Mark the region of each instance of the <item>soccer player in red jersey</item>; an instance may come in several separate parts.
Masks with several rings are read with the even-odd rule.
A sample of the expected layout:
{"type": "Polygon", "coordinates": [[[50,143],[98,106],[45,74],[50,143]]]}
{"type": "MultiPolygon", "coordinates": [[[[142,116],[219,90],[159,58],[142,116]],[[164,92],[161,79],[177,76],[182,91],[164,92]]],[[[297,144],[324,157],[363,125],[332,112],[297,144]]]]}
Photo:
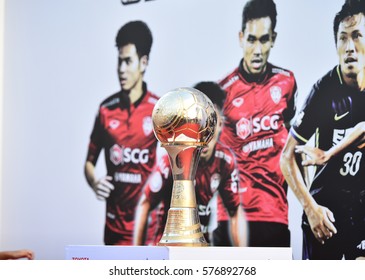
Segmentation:
{"type": "MultiPolygon", "coordinates": [[[[229,148],[218,142],[217,143],[222,124],[222,119],[218,113],[218,126],[214,136],[206,148],[202,150],[199,163],[196,174],[195,185],[198,211],[203,233],[208,243],[210,240],[208,227],[212,209],[212,203],[217,203],[213,198],[215,194],[219,194],[228,213],[230,218],[230,231],[233,245],[242,246],[246,244],[246,237],[245,220],[244,215],[238,194],[238,177],[234,155],[229,148]]],[[[145,188],[144,193],[139,203],[136,214],[135,245],[149,244],[144,240],[148,240],[153,244],[159,242],[163,232],[168,210],[170,205],[172,186],[172,175],[167,154],[160,159],[156,170],[152,174],[145,188]],[[160,207],[159,218],[159,224],[157,228],[153,229],[155,236],[152,241],[150,236],[145,237],[146,226],[149,212],[157,207],[160,207]]],[[[225,94],[222,90],[216,83],[208,82],[201,82],[194,87],[206,94],[216,107],[220,113],[225,94]]]]}
{"type": "Polygon", "coordinates": [[[151,116],[153,108],[158,98],[148,90],[143,78],[145,72],[147,68],[152,41],[151,31],[143,21],[132,21],[122,26],[116,37],[116,45],[118,49],[118,74],[121,90],[105,99],[100,105],[90,139],[85,166],[85,175],[88,183],[99,199],[106,200],[106,219],[104,241],[106,245],[132,245],[133,241],[134,215],[136,206],[141,195],[143,186],[155,163],[157,141],[153,133],[151,116]],[[100,178],[96,178],[94,169],[100,153],[103,148],[107,170],[107,176],[100,178]]]}
{"type": "Polygon", "coordinates": [[[270,51],[274,45],[277,33],[275,31],[277,11],[275,3],[271,0],[249,0],[244,7],[242,17],[242,28],[239,34],[240,45],[243,50],[243,56],[237,68],[219,82],[227,94],[223,109],[225,120],[220,140],[225,144],[233,149],[237,158],[240,180],[240,194],[248,223],[249,231],[249,238],[248,245],[255,247],[290,247],[290,232],[288,228],[288,218],[287,185],[280,169],[279,163],[281,152],[288,134],[288,126],[295,113],[295,97],[297,89],[294,76],[291,71],[275,66],[268,62],[270,51]]]}

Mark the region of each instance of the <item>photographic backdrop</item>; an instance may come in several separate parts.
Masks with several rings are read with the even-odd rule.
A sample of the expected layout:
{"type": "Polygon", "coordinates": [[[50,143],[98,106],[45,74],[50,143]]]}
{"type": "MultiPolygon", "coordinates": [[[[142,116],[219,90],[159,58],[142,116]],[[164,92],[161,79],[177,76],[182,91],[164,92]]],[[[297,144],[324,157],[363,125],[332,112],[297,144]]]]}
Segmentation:
{"type": "MultiPolygon", "coordinates": [[[[64,247],[68,245],[102,245],[103,241],[105,203],[97,200],[84,179],[83,168],[90,134],[99,103],[106,97],[119,90],[117,74],[117,51],[115,45],[115,37],[119,28],[128,21],[140,19],[146,22],[152,30],[154,41],[145,78],[150,90],[160,96],[171,89],[182,86],[191,86],[201,80],[219,80],[237,66],[242,54],[238,39],[241,22],[241,12],[246,0],[72,0],[5,0],[4,19],[3,61],[2,152],[2,169],[0,205],[0,250],[29,248],[35,251],[36,259],[65,259],[64,247]]],[[[332,24],[335,13],[340,10],[344,0],[315,0],[299,1],[276,0],[278,15],[276,44],[272,50],[269,61],[279,66],[292,70],[296,76],[299,92],[299,108],[314,82],[334,66],[338,61],[333,37],[332,24]]],[[[294,259],[301,259],[301,245],[302,240],[300,224],[302,209],[289,189],[289,216],[294,259]]],[[[105,171],[103,157],[99,157],[96,174],[103,175],[105,171]]]]}

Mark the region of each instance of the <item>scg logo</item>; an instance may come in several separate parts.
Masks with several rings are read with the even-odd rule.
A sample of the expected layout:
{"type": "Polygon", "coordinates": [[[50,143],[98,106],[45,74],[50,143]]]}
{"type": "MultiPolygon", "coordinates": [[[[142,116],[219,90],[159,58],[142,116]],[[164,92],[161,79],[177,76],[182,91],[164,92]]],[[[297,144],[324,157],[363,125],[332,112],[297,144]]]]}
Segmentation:
{"type": "Polygon", "coordinates": [[[267,131],[271,129],[276,130],[278,129],[278,125],[279,115],[274,115],[272,116],[265,116],[261,118],[257,117],[251,120],[245,119],[247,118],[242,118],[237,122],[236,127],[236,132],[238,136],[242,139],[245,139],[251,134],[257,133],[261,131],[267,131]]]}
{"type": "Polygon", "coordinates": [[[149,157],[149,150],[147,149],[140,150],[139,148],[132,149],[128,147],[120,147],[119,145],[115,144],[110,149],[110,160],[116,165],[128,163],[133,162],[131,163],[137,164],[141,163],[143,164],[148,162],[149,157]]]}
{"type": "Polygon", "coordinates": [[[199,216],[209,216],[211,213],[211,209],[210,205],[203,205],[199,204],[198,207],[198,212],[199,216]]]}

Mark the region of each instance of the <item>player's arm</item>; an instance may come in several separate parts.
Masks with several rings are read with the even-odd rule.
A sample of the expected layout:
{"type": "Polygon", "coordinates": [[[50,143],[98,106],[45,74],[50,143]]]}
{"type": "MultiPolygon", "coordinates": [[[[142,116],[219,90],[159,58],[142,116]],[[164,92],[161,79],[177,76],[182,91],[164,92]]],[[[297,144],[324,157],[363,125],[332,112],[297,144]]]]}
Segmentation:
{"type": "Polygon", "coordinates": [[[136,209],[135,219],[134,236],[134,242],[133,240],[134,245],[143,245],[145,241],[145,235],[147,226],[147,222],[148,218],[151,208],[151,204],[149,200],[147,198],[145,194],[142,194],[142,195],[141,199],[140,199],[136,209]]]}
{"type": "Polygon", "coordinates": [[[349,134],[344,137],[339,143],[332,147],[328,151],[324,151],[318,148],[302,145],[296,146],[295,152],[298,153],[307,155],[307,159],[303,160],[302,163],[303,166],[318,165],[322,165],[326,164],[329,160],[350,146],[355,145],[363,145],[365,142],[365,122],[360,122],[355,126],[353,131],[349,134]]]}
{"type": "Polygon", "coordinates": [[[296,107],[296,101],[298,93],[297,85],[295,80],[293,77],[293,84],[290,97],[287,101],[287,107],[283,112],[284,124],[285,128],[289,131],[290,127],[291,127],[291,123],[295,115],[296,107]]]}
{"type": "Polygon", "coordinates": [[[109,197],[114,188],[113,184],[111,183],[112,177],[108,176],[105,176],[101,178],[96,178],[95,171],[95,166],[103,146],[103,138],[104,132],[100,112],[99,112],[95,119],[94,125],[91,133],[89,147],[88,145],[87,155],[84,167],[84,174],[88,184],[92,189],[96,195],[99,200],[104,200],[109,197]]]}
{"type": "Polygon", "coordinates": [[[94,163],[88,160],[86,160],[84,168],[84,172],[87,182],[94,192],[99,200],[104,200],[109,197],[111,192],[115,189],[113,185],[110,181],[112,180],[112,176],[106,176],[97,179],[95,175],[95,167],[94,163]]]}
{"type": "Polygon", "coordinates": [[[307,216],[312,231],[318,241],[322,243],[338,231],[333,224],[334,220],[333,213],[327,208],[317,204],[309,192],[308,188],[306,186],[301,172],[297,163],[295,152],[295,148],[299,143],[290,133],[282,153],[280,161],[280,166],[283,174],[287,182],[302,206],[307,216]]]}
{"type": "Polygon", "coordinates": [[[25,249],[24,250],[8,251],[6,251],[0,252],[0,260],[13,260],[25,258],[29,260],[33,260],[34,259],[34,255],[33,251],[25,249]]]}
{"type": "Polygon", "coordinates": [[[239,206],[235,212],[231,217],[230,222],[230,231],[232,235],[232,241],[234,246],[247,246],[248,236],[248,232],[247,221],[246,221],[243,209],[241,205],[239,205],[239,206]]]}

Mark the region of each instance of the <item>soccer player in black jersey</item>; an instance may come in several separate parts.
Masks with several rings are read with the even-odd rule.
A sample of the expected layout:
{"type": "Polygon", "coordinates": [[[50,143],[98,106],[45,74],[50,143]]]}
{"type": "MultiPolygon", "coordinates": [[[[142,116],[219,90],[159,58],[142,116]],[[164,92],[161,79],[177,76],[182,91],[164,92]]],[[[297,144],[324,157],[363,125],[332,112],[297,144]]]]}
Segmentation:
{"type": "Polygon", "coordinates": [[[317,148],[326,151],[337,145],[344,147],[342,139],[358,129],[357,125],[365,120],[365,92],[361,87],[358,77],[365,66],[365,0],[353,0],[345,2],[340,12],[336,14],[334,21],[334,32],[336,47],[340,63],[330,71],[315,84],[291,130],[281,157],[281,168],[286,179],[304,209],[302,226],[303,230],[303,259],[355,259],[365,255],[365,151],[363,146],[353,145],[348,145],[324,165],[317,168],[311,186],[306,186],[295,154],[296,146],[308,142],[309,138],[314,135],[314,142],[317,148]]]}

